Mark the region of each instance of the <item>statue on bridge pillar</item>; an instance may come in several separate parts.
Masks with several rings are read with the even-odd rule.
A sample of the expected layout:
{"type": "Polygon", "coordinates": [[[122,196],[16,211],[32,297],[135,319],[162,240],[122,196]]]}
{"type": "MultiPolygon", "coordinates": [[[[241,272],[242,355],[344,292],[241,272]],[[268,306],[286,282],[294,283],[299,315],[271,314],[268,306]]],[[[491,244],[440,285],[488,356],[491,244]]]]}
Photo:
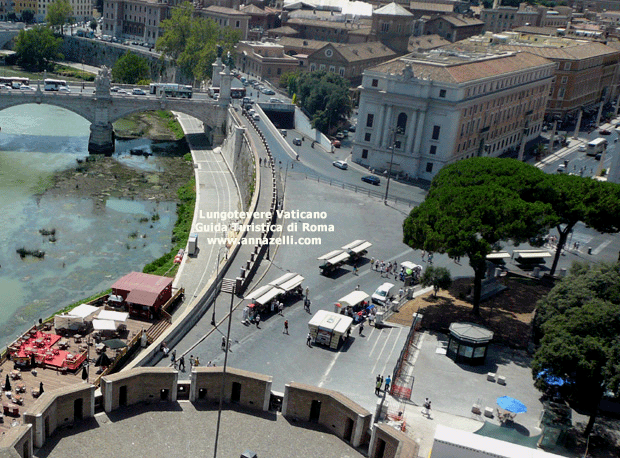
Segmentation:
{"type": "Polygon", "coordinates": [[[95,80],[96,91],[95,91],[97,95],[101,95],[110,94],[111,79],[111,73],[109,68],[104,65],[100,70],[95,80]]]}

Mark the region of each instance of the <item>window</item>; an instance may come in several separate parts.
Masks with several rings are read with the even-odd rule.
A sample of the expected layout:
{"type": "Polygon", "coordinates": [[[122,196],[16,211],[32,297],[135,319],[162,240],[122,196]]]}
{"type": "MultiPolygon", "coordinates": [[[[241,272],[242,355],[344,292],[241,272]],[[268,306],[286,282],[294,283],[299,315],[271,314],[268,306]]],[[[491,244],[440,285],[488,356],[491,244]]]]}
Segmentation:
{"type": "Polygon", "coordinates": [[[378,81],[377,79],[373,79],[371,85],[373,87],[378,87],[378,81]]]}
{"type": "Polygon", "coordinates": [[[394,142],[394,145],[395,149],[401,149],[402,146],[401,141],[398,140],[394,142]]]}
{"type": "Polygon", "coordinates": [[[570,70],[571,68],[571,63],[569,62],[565,62],[564,65],[564,70],[570,70]]]}
{"type": "Polygon", "coordinates": [[[389,23],[382,23],[381,27],[381,31],[384,32],[388,32],[389,30],[389,23]]]}
{"type": "Polygon", "coordinates": [[[314,71],[316,70],[316,66],[313,62],[310,66],[310,71],[314,71]]]}
{"type": "Polygon", "coordinates": [[[368,114],[367,117],[366,126],[369,127],[373,127],[374,118],[374,114],[368,114]]]}
{"type": "Polygon", "coordinates": [[[432,162],[428,162],[426,165],[426,171],[427,173],[431,173],[433,169],[433,164],[432,162]]]}
{"type": "Polygon", "coordinates": [[[437,150],[437,146],[436,145],[432,145],[431,144],[430,149],[429,153],[432,155],[435,155],[437,150]]]}
{"type": "Polygon", "coordinates": [[[240,21],[236,21],[236,28],[240,28],[240,21]]]}
{"type": "Polygon", "coordinates": [[[369,133],[365,133],[365,135],[364,139],[366,142],[370,142],[371,138],[371,134],[369,133]]]}
{"type": "Polygon", "coordinates": [[[345,68],[341,67],[339,69],[339,75],[342,77],[346,76],[345,75],[345,68]]]}
{"type": "Polygon", "coordinates": [[[432,138],[433,140],[437,140],[439,139],[440,127],[435,125],[433,128],[432,138]]]}
{"type": "Polygon", "coordinates": [[[446,92],[448,92],[444,89],[441,89],[439,93],[439,97],[441,98],[445,98],[446,96],[446,92]]]}
{"type": "Polygon", "coordinates": [[[363,149],[362,152],[362,157],[363,159],[367,159],[368,155],[368,151],[367,149],[363,149]]]}
{"type": "Polygon", "coordinates": [[[325,70],[325,66],[324,64],[320,64],[319,69],[320,70],[325,70]]]}
{"type": "Polygon", "coordinates": [[[565,88],[560,88],[558,92],[558,98],[563,98],[565,94],[565,88]]]}
{"type": "Polygon", "coordinates": [[[329,68],[329,72],[334,73],[335,73],[335,66],[330,66],[329,68]]]}
{"type": "Polygon", "coordinates": [[[561,84],[566,84],[568,81],[568,77],[566,76],[562,76],[561,80],[561,84]]]}
{"type": "Polygon", "coordinates": [[[408,119],[406,114],[401,112],[398,116],[397,120],[396,133],[403,134],[405,133],[406,129],[407,119],[408,119]]]}

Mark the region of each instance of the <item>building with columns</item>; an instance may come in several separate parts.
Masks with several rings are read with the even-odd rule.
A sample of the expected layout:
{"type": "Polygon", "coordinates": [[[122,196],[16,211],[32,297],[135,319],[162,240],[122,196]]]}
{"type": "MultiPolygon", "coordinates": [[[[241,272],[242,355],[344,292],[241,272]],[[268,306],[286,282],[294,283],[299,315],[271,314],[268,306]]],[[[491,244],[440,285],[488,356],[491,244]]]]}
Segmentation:
{"type": "Polygon", "coordinates": [[[389,169],[407,178],[430,180],[446,164],[474,156],[499,156],[509,151],[518,151],[524,141],[528,141],[539,135],[555,67],[554,63],[542,57],[525,52],[478,53],[441,50],[413,53],[376,66],[365,71],[362,80],[358,123],[352,151],[353,161],[382,173],[389,169]]]}

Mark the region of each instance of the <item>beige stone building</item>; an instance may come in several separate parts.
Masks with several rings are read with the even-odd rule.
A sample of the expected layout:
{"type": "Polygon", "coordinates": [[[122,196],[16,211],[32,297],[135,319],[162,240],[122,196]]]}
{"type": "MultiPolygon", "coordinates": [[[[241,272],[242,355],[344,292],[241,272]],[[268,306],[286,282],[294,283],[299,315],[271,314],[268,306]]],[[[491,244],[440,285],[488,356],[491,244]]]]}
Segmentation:
{"type": "Polygon", "coordinates": [[[291,71],[295,71],[299,66],[299,60],[284,53],[284,47],[279,44],[267,42],[260,42],[240,41],[236,47],[236,67],[241,71],[251,76],[262,79],[266,79],[274,83],[278,83],[280,76],[284,73],[291,71]]]}
{"type": "Polygon", "coordinates": [[[482,32],[485,23],[477,19],[468,17],[461,15],[450,15],[444,15],[435,17],[425,22],[424,27],[425,34],[435,34],[449,41],[453,42],[465,39],[471,36],[478,35],[482,32]]]}
{"type": "Polygon", "coordinates": [[[553,61],[556,65],[552,87],[550,91],[547,108],[548,114],[564,115],[577,112],[581,107],[593,106],[602,100],[607,101],[616,98],[619,92],[618,86],[620,77],[620,51],[604,44],[592,41],[509,32],[497,35],[487,34],[456,43],[452,49],[466,49],[478,51],[497,50],[532,53],[553,61]]]}
{"type": "Polygon", "coordinates": [[[353,161],[367,167],[380,171],[391,170],[403,176],[429,180],[446,164],[474,156],[499,156],[511,150],[516,152],[522,143],[539,136],[555,66],[553,62],[531,53],[513,52],[478,53],[462,51],[436,50],[397,58],[369,69],[363,75],[357,128],[352,151],[353,161]]]}
{"type": "Polygon", "coordinates": [[[171,3],[163,2],[163,3],[156,0],[104,0],[103,5],[103,13],[102,34],[115,37],[121,40],[134,40],[147,43],[154,45],[158,37],[163,33],[160,27],[160,23],[168,17],[171,3]]]}
{"type": "Polygon", "coordinates": [[[241,40],[247,40],[249,27],[250,15],[242,12],[237,9],[212,5],[205,8],[200,9],[196,11],[196,15],[203,18],[213,20],[220,28],[227,27],[240,32],[241,36],[241,40]]]}

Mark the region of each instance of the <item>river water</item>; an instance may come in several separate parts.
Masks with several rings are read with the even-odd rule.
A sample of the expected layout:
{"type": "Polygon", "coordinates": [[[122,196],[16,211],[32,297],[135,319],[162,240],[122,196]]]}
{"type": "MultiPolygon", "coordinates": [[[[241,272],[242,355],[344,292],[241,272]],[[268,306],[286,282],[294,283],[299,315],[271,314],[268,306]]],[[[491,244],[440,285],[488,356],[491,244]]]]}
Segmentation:
{"type": "MultiPolygon", "coordinates": [[[[49,105],[20,105],[0,112],[0,348],[41,318],[45,318],[65,306],[107,288],[122,275],[135,270],[141,271],[144,265],[168,251],[171,245],[171,233],[176,217],[176,203],[117,199],[109,198],[105,206],[97,205],[89,198],[35,197],[36,192],[55,171],[76,166],[76,159],[83,158],[88,154],[89,122],[74,113],[49,105]],[[21,259],[16,250],[21,247],[46,251],[43,259],[28,257],[21,259]],[[55,229],[55,241],[39,233],[40,229],[55,229]]],[[[157,161],[123,155],[122,151],[137,146],[156,153],[147,140],[136,140],[117,146],[123,161],[133,166],[144,168],[156,167],[157,161]]]]}

